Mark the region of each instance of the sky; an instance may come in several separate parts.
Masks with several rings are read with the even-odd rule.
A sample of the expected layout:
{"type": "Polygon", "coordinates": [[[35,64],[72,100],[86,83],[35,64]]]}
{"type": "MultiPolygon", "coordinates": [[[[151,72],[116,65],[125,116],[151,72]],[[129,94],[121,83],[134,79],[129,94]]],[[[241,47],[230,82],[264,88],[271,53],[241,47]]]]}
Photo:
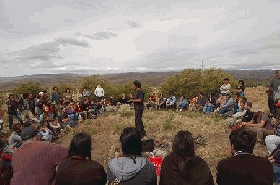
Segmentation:
{"type": "Polygon", "coordinates": [[[147,0],[101,0],[27,0],[23,1],[9,0],[0,0],[0,77],[8,77],[37,74],[75,73],[84,74],[98,74],[124,72],[139,72],[180,70],[188,68],[200,68],[203,60],[204,69],[212,67],[226,69],[280,69],[280,18],[279,13],[280,1],[274,0],[255,1],[251,0],[242,1],[230,0],[179,0],[165,1],[157,0],[153,1],[147,0]]]}

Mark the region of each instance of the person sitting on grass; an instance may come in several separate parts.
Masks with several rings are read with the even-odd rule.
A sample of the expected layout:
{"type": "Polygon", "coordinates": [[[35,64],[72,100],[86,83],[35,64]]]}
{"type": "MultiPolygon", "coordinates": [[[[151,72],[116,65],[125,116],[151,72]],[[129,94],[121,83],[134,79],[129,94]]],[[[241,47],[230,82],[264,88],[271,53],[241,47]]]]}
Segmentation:
{"type": "Polygon", "coordinates": [[[257,135],[254,131],[247,128],[241,128],[231,132],[230,136],[229,136],[231,152],[232,156],[222,160],[218,162],[217,168],[216,183],[219,185],[237,185],[242,184],[247,185],[260,184],[264,185],[273,184],[273,168],[271,163],[265,158],[258,156],[253,155],[253,150],[257,140],[257,135]]]}
{"type": "Polygon", "coordinates": [[[124,185],[127,184],[135,184],[157,185],[157,180],[156,173],[154,165],[146,158],[142,156],[142,149],[141,136],[137,129],[133,127],[128,127],[123,129],[120,137],[120,141],[123,154],[121,157],[116,158],[112,159],[108,162],[108,166],[107,171],[109,184],[119,183],[124,185]]]}
{"type": "Polygon", "coordinates": [[[247,127],[257,132],[257,136],[258,142],[263,143],[264,143],[265,138],[266,136],[274,134],[275,130],[267,114],[261,111],[259,111],[256,113],[255,114],[250,122],[242,122],[242,126],[245,127],[247,127]]]}
{"type": "Polygon", "coordinates": [[[58,164],[56,172],[56,176],[55,180],[57,185],[76,185],[80,184],[87,185],[105,185],[107,181],[107,175],[105,171],[103,166],[98,162],[91,159],[92,144],[92,140],[91,136],[85,133],[78,133],[72,138],[69,149],[68,153],[68,157],[58,164]]]}
{"type": "Polygon", "coordinates": [[[174,95],[170,94],[169,95],[169,96],[166,101],[166,108],[169,109],[175,109],[177,105],[176,104],[176,97],[174,95]]]}
{"type": "Polygon", "coordinates": [[[182,111],[182,110],[187,108],[188,106],[188,101],[184,95],[182,95],[179,102],[178,109],[176,110],[182,111]]]}
{"type": "Polygon", "coordinates": [[[38,135],[40,140],[43,141],[51,142],[53,138],[53,135],[51,131],[49,131],[51,130],[47,128],[47,123],[44,123],[40,126],[38,126],[38,135]]]}
{"type": "Polygon", "coordinates": [[[159,185],[174,185],[189,184],[210,185],[214,185],[213,177],[207,162],[200,157],[195,154],[195,145],[193,137],[191,133],[187,131],[180,130],[176,135],[173,142],[172,148],[172,152],[165,157],[162,164],[161,169],[160,180],[159,185]]]}
{"type": "Polygon", "coordinates": [[[19,148],[21,146],[22,142],[21,133],[22,127],[23,126],[19,123],[13,125],[13,130],[14,130],[10,136],[8,142],[9,140],[9,147],[13,149],[14,148],[19,148]]]}

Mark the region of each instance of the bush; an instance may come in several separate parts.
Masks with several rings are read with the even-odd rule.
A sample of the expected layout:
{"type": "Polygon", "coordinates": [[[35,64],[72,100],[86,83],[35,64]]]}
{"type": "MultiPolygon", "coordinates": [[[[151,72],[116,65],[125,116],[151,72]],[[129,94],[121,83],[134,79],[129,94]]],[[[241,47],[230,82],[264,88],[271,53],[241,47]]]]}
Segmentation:
{"type": "Polygon", "coordinates": [[[180,73],[166,78],[160,86],[160,92],[166,95],[171,93],[177,97],[180,97],[181,95],[185,95],[188,99],[192,97],[197,95],[200,92],[209,93],[213,93],[215,94],[221,91],[218,90],[223,83],[224,78],[229,78],[233,89],[237,86],[237,82],[230,73],[226,72],[221,69],[210,68],[203,71],[200,69],[186,69],[184,70],[180,73]]]}

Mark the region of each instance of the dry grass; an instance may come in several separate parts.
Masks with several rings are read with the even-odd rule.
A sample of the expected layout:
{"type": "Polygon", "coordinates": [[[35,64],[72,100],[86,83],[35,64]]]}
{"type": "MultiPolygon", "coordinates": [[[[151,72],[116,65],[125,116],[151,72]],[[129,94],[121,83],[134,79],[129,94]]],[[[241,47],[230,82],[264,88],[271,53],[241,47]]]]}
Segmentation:
{"type": "MultiPolygon", "coordinates": [[[[155,141],[155,146],[161,148],[167,152],[170,152],[170,145],[175,134],[180,130],[187,130],[193,133],[194,137],[202,135],[206,142],[206,145],[197,145],[196,153],[207,161],[209,165],[214,178],[216,174],[216,168],[218,161],[230,155],[230,146],[228,137],[230,132],[226,124],[226,121],[214,115],[203,115],[202,113],[194,112],[161,111],[145,110],[143,117],[143,120],[148,138],[153,138],[155,141]]],[[[120,148],[119,137],[122,129],[129,126],[134,126],[134,117],[133,110],[125,106],[120,108],[118,112],[105,112],[104,114],[93,120],[87,120],[76,128],[66,134],[56,142],[66,147],[69,147],[70,141],[74,134],[80,132],[86,132],[92,135],[93,143],[92,158],[98,161],[105,166],[106,166],[109,159],[114,157],[116,148],[120,148]]],[[[259,110],[268,111],[267,102],[267,96],[264,87],[257,87],[255,88],[248,88],[245,90],[245,94],[249,101],[253,102],[253,110],[255,111],[259,110]]],[[[260,156],[264,156],[268,155],[265,146],[257,143],[255,147],[254,154],[260,156]]],[[[6,115],[5,124],[5,130],[8,130],[8,117],[6,115]]]]}
{"type": "MultiPolygon", "coordinates": [[[[160,111],[147,110],[144,112],[143,119],[148,138],[154,138],[156,147],[163,147],[170,146],[174,136],[179,130],[188,130],[195,136],[202,135],[207,142],[206,145],[199,145],[197,148],[196,153],[207,161],[211,169],[213,175],[215,178],[216,171],[215,169],[218,161],[230,155],[230,146],[228,136],[230,132],[224,120],[214,115],[205,115],[195,112],[160,111]]],[[[115,149],[120,148],[119,137],[122,129],[128,126],[134,126],[134,117],[129,108],[122,108],[121,112],[113,113],[106,113],[86,124],[81,125],[69,134],[65,135],[59,142],[61,144],[68,147],[73,134],[80,132],[87,132],[91,134],[93,138],[93,145],[92,158],[97,160],[105,166],[110,158],[114,157],[115,149]]],[[[254,109],[268,110],[267,105],[267,98],[264,87],[258,87],[254,88],[246,88],[246,94],[249,101],[253,102],[254,109]]],[[[267,156],[266,147],[258,143],[255,148],[254,155],[267,156]]]]}

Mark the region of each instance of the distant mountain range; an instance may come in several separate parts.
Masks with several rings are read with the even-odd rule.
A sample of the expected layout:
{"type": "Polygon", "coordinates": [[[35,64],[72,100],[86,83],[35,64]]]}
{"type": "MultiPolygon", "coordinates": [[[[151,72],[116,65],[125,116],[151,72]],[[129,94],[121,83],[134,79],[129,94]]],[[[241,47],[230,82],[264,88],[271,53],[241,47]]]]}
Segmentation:
{"type": "MultiPolygon", "coordinates": [[[[4,77],[0,78],[0,88],[3,90],[8,90],[16,86],[20,83],[31,82],[40,82],[42,86],[47,87],[51,87],[60,83],[73,84],[81,80],[85,75],[76,74],[68,73],[63,74],[43,74],[29,75],[14,77],[4,77]]],[[[168,76],[180,73],[180,71],[172,71],[168,72],[131,72],[125,73],[105,74],[99,75],[101,79],[107,79],[111,83],[115,84],[116,83],[123,83],[128,81],[132,81],[136,79],[140,80],[153,86],[157,86],[168,76]]],[[[242,79],[248,82],[262,85],[268,82],[270,77],[274,76],[274,71],[270,70],[225,70],[233,75],[237,79],[242,79]]]]}

